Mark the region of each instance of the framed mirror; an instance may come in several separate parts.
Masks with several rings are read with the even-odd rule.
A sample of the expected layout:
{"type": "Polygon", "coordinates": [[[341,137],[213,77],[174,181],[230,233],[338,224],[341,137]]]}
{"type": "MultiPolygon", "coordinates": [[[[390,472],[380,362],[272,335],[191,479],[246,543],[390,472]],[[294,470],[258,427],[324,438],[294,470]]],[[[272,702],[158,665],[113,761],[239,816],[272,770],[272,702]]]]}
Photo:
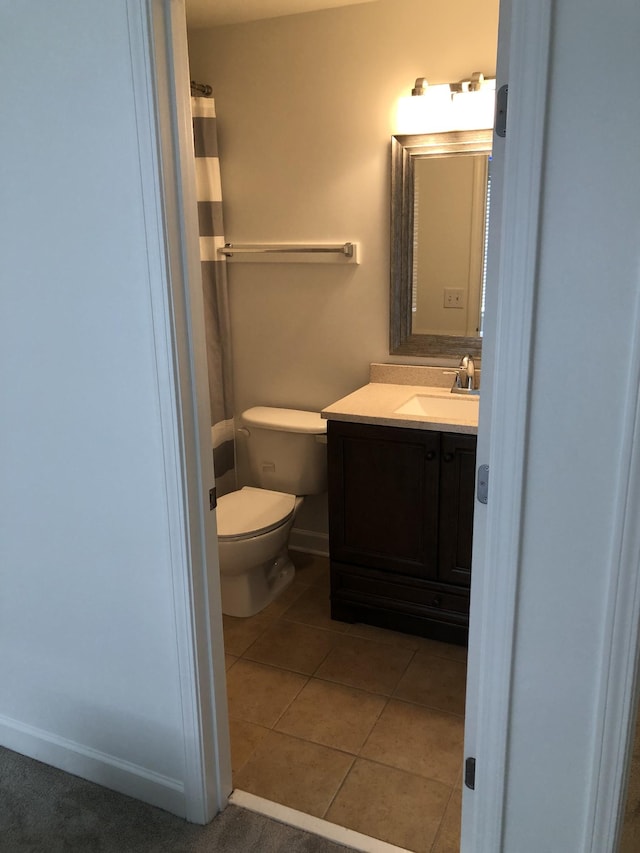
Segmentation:
{"type": "Polygon", "coordinates": [[[481,355],[484,288],[489,197],[489,165],[492,142],[492,129],[414,135],[397,135],[392,137],[390,350],[391,355],[440,356],[481,355]]]}

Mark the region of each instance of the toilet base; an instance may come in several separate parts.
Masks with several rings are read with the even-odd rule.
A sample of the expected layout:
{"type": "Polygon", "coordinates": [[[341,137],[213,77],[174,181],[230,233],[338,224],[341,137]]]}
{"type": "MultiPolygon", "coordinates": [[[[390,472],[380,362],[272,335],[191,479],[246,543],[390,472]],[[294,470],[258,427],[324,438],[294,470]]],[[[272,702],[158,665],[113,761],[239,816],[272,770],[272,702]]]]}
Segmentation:
{"type": "Polygon", "coordinates": [[[222,613],[226,615],[245,618],[255,615],[269,605],[294,580],[295,568],[289,556],[288,550],[285,546],[275,557],[249,571],[236,575],[221,574],[222,613]]]}

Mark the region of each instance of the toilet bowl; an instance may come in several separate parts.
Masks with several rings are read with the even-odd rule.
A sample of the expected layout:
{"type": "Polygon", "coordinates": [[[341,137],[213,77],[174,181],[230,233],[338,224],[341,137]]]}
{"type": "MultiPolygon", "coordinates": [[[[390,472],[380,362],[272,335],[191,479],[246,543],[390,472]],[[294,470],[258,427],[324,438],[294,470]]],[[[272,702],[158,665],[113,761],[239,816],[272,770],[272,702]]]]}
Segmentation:
{"type": "Polygon", "coordinates": [[[221,497],[218,502],[218,538],[222,588],[223,612],[227,615],[245,617],[254,615],[274,600],[293,581],[295,569],[288,553],[287,544],[293,522],[303,497],[252,487],[244,487],[238,491],[221,497]]]}
{"type": "Polygon", "coordinates": [[[296,515],[303,501],[303,494],[314,494],[326,490],[326,424],[317,413],[265,407],[257,407],[243,412],[241,433],[246,438],[251,471],[257,483],[223,496],[218,500],[217,513],[222,609],[225,615],[244,617],[255,615],[275,599],[293,580],[295,572],[287,547],[290,532],[296,515]]]}

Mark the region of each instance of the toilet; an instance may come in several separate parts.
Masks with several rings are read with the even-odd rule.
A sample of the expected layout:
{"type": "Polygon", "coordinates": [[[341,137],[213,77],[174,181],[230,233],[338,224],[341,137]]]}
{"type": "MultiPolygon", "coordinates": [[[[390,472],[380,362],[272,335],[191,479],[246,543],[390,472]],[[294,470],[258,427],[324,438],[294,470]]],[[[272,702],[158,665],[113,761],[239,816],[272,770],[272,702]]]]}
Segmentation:
{"type": "Polygon", "coordinates": [[[217,516],[222,603],[223,614],[233,616],[246,617],[254,615],[266,607],[293,581],[295,571],[287,546],[290,530],[305,495],[318,494],[326,490],[326,423],[319,413],[271,407],[253,407],[242,413],[240,433],[246,438],[252,484],[218,499],[217,516]]]}

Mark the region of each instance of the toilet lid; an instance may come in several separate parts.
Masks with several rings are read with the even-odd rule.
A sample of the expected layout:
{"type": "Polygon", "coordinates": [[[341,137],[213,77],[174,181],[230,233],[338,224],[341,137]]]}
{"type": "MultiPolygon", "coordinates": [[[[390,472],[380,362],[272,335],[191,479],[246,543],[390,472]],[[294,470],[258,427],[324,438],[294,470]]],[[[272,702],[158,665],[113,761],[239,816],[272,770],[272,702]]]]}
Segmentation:
{"type": "Polygon", "coordinates": [[[244,487],[239,490],[223,496],[217,502],[217,518],[218,534],[219,538],[255,535],[267,532],[279,526],[289,518],[295,508],[295,495],[251,487],[244,487]]]}

